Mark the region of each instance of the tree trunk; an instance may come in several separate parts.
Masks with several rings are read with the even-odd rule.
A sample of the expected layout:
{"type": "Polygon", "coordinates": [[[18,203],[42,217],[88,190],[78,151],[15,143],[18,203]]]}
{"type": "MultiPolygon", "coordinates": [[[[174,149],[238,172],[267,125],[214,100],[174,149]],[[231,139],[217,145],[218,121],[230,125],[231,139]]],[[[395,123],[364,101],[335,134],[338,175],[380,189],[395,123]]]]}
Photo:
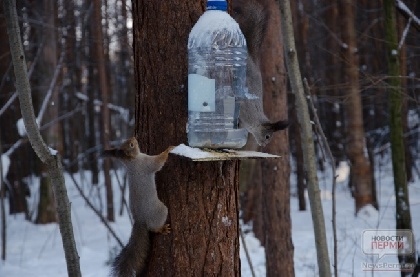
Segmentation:
{"type": "MultiPolygon", "coordinates": [[[[326,80],[326,95],[334,97],[339,97],[340,95],[339,87],[341,75],[340,52],[340,44],[336,38],[339,34],[340,27],[339,24],[340,21],[339,16],[338,4],[336,0],[325,0],[325,5],[329,6],[325,18],[329,31],[326,46],[328,53],[326,59],[326,72],[325,76],[326,80]]],[[[323,122],[323,128],[328,139],[333,154],[337,162],[338,161],[345,160],[345,155],[343,147],[343,133],[344,133],[342,121],[342,106],[339,101],[335,100],[332,104],[328,101],[324,104],[325,116],[328,119],[323,122]]]]}
{"type": "MultiPolygon", "coordinates": [[[[261,160],[245,160],[241,161],[240,172],[240,181],[241,203],[242,218],[245,224],[252,221],[252,229],[256,238],[260,241],[261,245],[265,246],[265,236],[263,220],[262,207],[263,203],[262,198],[262,186],[261,182],[262,178],[261,160]]],[[[259,148],[254,138],[249,136],[247,144],[244,148],[248,150],[257,151],[259,148]]]]}
{"type": "Polygon", "coordinates": [[[295,95],[295,104],[298,111],[298,122],[300,127],[302,138],[302,145],[304,156],[305,167],[308,175],[308,192],[314,229],[315,241],[319,271],[319,276],[331,276],[330,262],[329,260],[324,218],[317,175],[314,144],[313,145],[312,127],[310,123],[309,113],[305,96],[303,90],[303,84],[299,67],[297,56],[293,31],[293,26],[289,0],[277,0],[281,14],[281,20],[284,48],[286,51],[286,63],[291,86],[292,90],[295,95]]]}
{"type": "MultiPolygon", "coordinates": [[[[64,22],[67,22],[66,29],[67,34],[64,38],[65,42],[64,46],[65,50],[63,77],[64,82],[61,97],[61,103],[64,111],[70,112],[77,108],[79,104],[79,100],[76,96],[76,92],[81,91],[77,89],[81,83],[81,70],[80,57],[82,50],[76,39],[76,27],[78,23],[75,16],[75,4],[73,0],[63,2],[65,15],[64,14],[64,22]]],[[[84,138],[84,125],[85,119],[79,111],[71,117],[62,121],[63,145],[64,143],[63,158],[69,160],[71,165],[68,170],[74,173],[79,171],[77,159],[81,149],[81,141],[83,144],[84,138]]]]}
{"type": "MultiPolygon", "coordinates": [[[[385,20],[385,34],[387,54],[388,70],[388,81],[389,85],[388,90],[389,95],[390,123],[389,121],[391,147],[394,182],[396,205],[396,229],[408,229],[412,230],[411,217],[407,184],[407,179],[405,163],[405,156],[402,121],[402,94],[400,76],[400,70],[398,48],[396,13],[395,5],[394,1],[388,0],[384,0],[385,20]]],[[[398,255],[400,264],[415,264],[415,255],[398,255]]]]}
{"type": "MultiPolygon", "coordinates": [[[[199,163],[190,161],[171,155],[163,170],[157,174],[156,182],[159,197],[169,209],[168,219],[173,232],[167,236],[155,235],[152,241],[149,263],[146,272],[146,276],[239,276],[238,201],[238,179],[239,165],[237,161],[207,162],[199,163]]],[[[137,90],[135,115],[136,119],[135,133],[140,143],[141,150],[149,154],[154,154],[162,151],[169,145],[176,145],[187,141],[186,131],[187,115],[187,41],[189,32],[203,11],[201,3],[182,0],[168,1],[142,1],[132,1],[134,34],[133,38],[136,90],[137,90]]]]}
{"type": "MultiPolygon", "coordinates": [[[[403,134],[409,133],[408,118],[408,109],[409,111],[408,102],[407,78],[400,78],[401,85],[402,101],[402,124],[403,134]]],[[[409,136],[403,136],[404,143],[405,147],[405,162],[407,178],[407,183],[413,180],[412,168],[413,166],[413,156],[410,149],[409,140],[409,136]]],[[[400,76],[408,76],[407,67],[407,48],[406,43],[402,43],[399,53],[400,76]]],[[[406,25],[406,21],[401,14],[397,19],[399,37],[401,38],[406,25]]]]}
{"type": "MultiPolygon", "coordinates": [[[[6,227],[6,220],[5,203],[4,205],[6,187],[3,180],[3,163],[2,158],[3,152],[3,148],[1,140],[0,141],[0,206],[1,228],[0,234],[1,238],[1,258],[4,262],[6,259],[6,245],[7,241],[6,236],[7,238],[6,227]]],[[[1,135],[1,128],[0,130],[0,137],[1,135]]],[[[2,10],[2,7],[0,7],[0,10],[2,10]]]]}
{"type": "MultiPolygon", "coordinates": [[[[50,0],[39,1],[37,6],[38,10],[43,16],[44,20],[50,27],[42,29],[42,34],[39,41],[44,40],[40,62],[38,68],[44,77],[40,79],[40,93],[43,97],[40,98],[40,103],[43,103],[57,66],[57,35],[56,31],[57,23],[57,2],[50,0]]],[[[56,210],[54,202],[51,181],[47,173],[47,168],[41,164],[41,175],[40,182],[39,201],[36,222],[38,224],[45,224],[57,221],[56,210]]],[[[46,132],[45,137],[46,142],[53,148],[61,153],[63,152],[60,123],[52,125],[46,132]]],[[[58,118],[59,104],[58,89],[54,88],[46,110],[43,122],[50,121],[55,118],[58,118]]]]}
{"type": "MultiPolygon", "coordinates": [[[[93,100],[98,98],[98,85],[96,76],[95,71],[95,61],[97,53],[96,44],[93,38],[95,35],[96,24],[87,24],[87,35],[86,40],[88,41],[89,53],[87,58],[88,76],[88,87],[87,89],[89,97],[89,100],[87,104],[88,124],[89,131],[88,136],[88,148],[92,149],[98,145],[97,136],[97,119],[94,102],[93,100]]],[[[92,174],[91,181],[92,185],[97,185],[99,181],[99,170],[97,153],[93,151],[89,154],[89,159],[88,163],[92,174]]],[[[91,3],[86,2],[85,5],[86,10],[90,10],[91,3]]],[[[92,16],[89,16],[89,21],[92,21],[92,16]]]]}
{"type": "MultiPolygon", "coordinates": [[[[293,132],[295,149],[296,174],[297,189],[298,201],[299,211],[306,211],[306,200],[305,196],[306,186],[306,176],[304,166],[303,153],[301,137],[300,131],[297,125],[292,128],[289,127],[290,132],[293,132]]],[[[298,122],[297,115],[297,110],[293,105],[291,113],[294,122],[298,122]]]]}
{"type": "MultiPolygon", "coordinates": [[[[109,95],[108,84],[108,78],[106,73],[105,54],[103,44],[102,18],[101,11],[101,0],[94,0],[93,5],[93,16],[94,32],[95,58],[98,70],[99,83],[102,101],[102,123],[101,134],[103,149],[109,149],[110,134],[109,123],[109,118],[108,99],[109,95]]],[[[110,221],[115,221],[113,199],[113,194],[111,180],[109,172],[110,170],[110,159],[104,159],[103,164],[103,170],[106,192],[107,219],[110,221]]]]}
{"type": "MultiPolygon", "coordinates": [[[[290,201],[290,186],[289,179],[290,175],[288,134],[286,130],[275,133],[272,141],[264,148],[265,152],[278,154],[282,157],[278,159],[263,160],[261,164],[262,168],[262,196],[265,245],[267,276],[294,276],[293,247],[291,236],[290,201]]],[[[287,119],[287,85],[286,72],[284,64],[283,48],[281,35],[280,12],[275,0],[264,0],[264,5],[270,12],[266,34],[263,41],[261,52],[261,68],[264,97],[264,111],[272,120],[287,119]]]]}
{"type": "Polygon", "coordinates": [[[340,0],[340,6],[342,29],[342,37],[343,43],[342,48],[344,64],[343,66],[344,70],[343,75],[345,79],[345,98],[344,105],[346,114],[347,130],[347,136],[348,138],[346,151],[351,165],[350,185],[355,202],[355,206],[356,214],[363,206],[371,204],[377,208],[376,197],[373,192],[372,176],[373,172],[371,165],[368,159],[365,155],[365,135],[363,123],[363,114],[359,83],[359,64],[355,26],[355,6],[352,0],[340,0]]]}

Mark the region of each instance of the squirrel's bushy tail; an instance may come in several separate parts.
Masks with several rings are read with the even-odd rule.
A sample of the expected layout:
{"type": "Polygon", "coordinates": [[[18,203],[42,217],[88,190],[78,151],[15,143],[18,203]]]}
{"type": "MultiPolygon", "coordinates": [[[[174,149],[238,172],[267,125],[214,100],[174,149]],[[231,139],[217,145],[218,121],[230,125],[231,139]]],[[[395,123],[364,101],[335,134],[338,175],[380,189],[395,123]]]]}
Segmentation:
{"type": "Polygon", "coordinates": [[[134,222],[131,235],[129,240],[127,244],[121,251],[114,261],[112,265],[112,275],[115,277],[127,277],[134,276],[142,271],[145,266],[145,263],[148,255],[150,242],[149,239],[149,232],[145,224],[138,223],[134,222]]]}

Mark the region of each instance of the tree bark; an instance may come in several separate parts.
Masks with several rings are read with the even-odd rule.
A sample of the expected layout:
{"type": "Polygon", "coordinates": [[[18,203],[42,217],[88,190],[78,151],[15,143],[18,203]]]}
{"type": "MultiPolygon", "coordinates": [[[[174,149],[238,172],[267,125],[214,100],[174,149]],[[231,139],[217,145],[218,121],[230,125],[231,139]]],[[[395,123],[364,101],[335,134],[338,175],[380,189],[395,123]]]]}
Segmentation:
{"type": "MultiPolygon", "coordinates": [[[[238,181],[239,163],[234,161],[196,163],[171,155],[163,170],[157,174],[156,182],[159,197],[169,209],[168,219],[173,232],[167,236],[155,235],[152,241],[149,262],[146,272],[147,276],[240,276],[239,258],[238,207],[238,181]]],[[[133,41],[136,86],[135,133],[139,141],[142,152],[150,154],[159,153],[169,145],[176,145],[187,142],[186,130],[187,116],[187,41],[189,32],[203,11],[201,3],[182,0],[164,1],[142,1],[132,1],[134,34],[133,41]]]]}
{"type": "MultiPolygon", "coordinates": [[[[38,68],[44,77],[40,79],[39,83],[40,91],[40,102],[43,103],[44,99],[48,93],[49,88],[54,75],[55,70],[58,64],[57,37],[56,29],[57,25],[57,2],[52,0],[44,0],[38,2],[36,7],[43,16],[44,21],[49,27],[43,28],[39,35],[39,41],[44,40],[45,42],[42,46],[41,58],[38,68]]],[[[47,169],[45,165],[41,165],[41,170],[39,198],[37,217],[35,221],[38,224],[45,224],[57,221],[55,203],[53,196],[51,180],[47,174],[47,169]]],[[[61,153],[63,152],[61,124],[57,123],[50,127],[45,133],[45,140],[50,146],[61,153]]],[[[45,117],[46,121],[50,121],[54,118],[58,118],[59,108],[59,103],[58,90],[54,86],[52,94],[45,112],[45,117]]]]}
{"type": "Polygon", "coordinates": [[[48,166],[49,172],[53,185],[59,219],[59,224],[67,265],[68,276],[81,276],[79,258],[75,244],[71,220],[70,205],[67,194],[64,180],[63,171],[59,154],[53,155],[46,145],[42,138],[38,129],[33,108],[30,90],[30,86],[27,74],[26,62],[20,37],[20,33],[16,9],[16,4],[14,0],[4,0],[3,2],[9,37],[10,49],[11,50],[16,80],[16,86],[19,96],[21,110],[28,137],[32,146],[40,159],[44,163],[48,166]]]}
{"type": "MultiPolygon", "coordinates": [[[[402,124],[403,134],[409,133],[408,116],[408,109],[409,111],[408,102],[407,78],[400,78],[401,85],[402,101],[402,124]]],[[[413,169],[413,155],[412,155],[409,143],[409,136],[403,136],[404,143],[405,147],[405,162],[407,178],[407,182],[413,181],[412,167],[413,169]]],[[[408,76],[407,67],[407,48],[406,43],[403,43],[400,48],[399,53],[400,76],[408,76]]],[[[406,21],[402,15],[397,17],[398,33],[401,38],[406,25],[406,21]]]]}
{"type": "Polygon", "coordinates": [[[281,20],[284,48],[286,51],[286,63],[289,75],[292,90],[295,95],[295,104],[298,111],[298,119],[301,130],[302,138],[302,145],[304,156],[305,167],[308,175],[308,193],[310,202],[312,218],[313,221],[319,271],[319,276],[331,276],[330,263],[328,253],[328,248],[326,238],[325,224],[317,175],[315,155],[312,132],[307,104],[304,94],[303,85],[298,62],[293,31],[293,26],[289,1],[285,0],[277,0],[281,14],[281,20]]]}
{"type": "MultiPolygon", "coordinates": [[[[290,185],[289,180],[290,176],[288,130],[275,133],[272,141],[264,148],[264,152],[273,153],[280,155],[280,159],[271,159],[263,160],[261,164],[262,168],[262,202],[264,229],[265,245],[267,276],[294,276],[293,249],[294,249],[291,237],[290,198],[290,185]]],[[[270,11],[270,15],[261,50],[261,68],[264,97],[264,111],[273,121],[275,120],[287,118],[287,85],[286,72],[284,64],[283,48],[280,27],[280,12],[275,0],[264,0],[263,3],[266,9],[270,11]]]]}
{"type": "MultiPolygon", "coordinates": [[[[90,101],[89,100],[87,104],[88,124],[89,131],[88,138],[88,148],[92,149],[97,146],[99,142],[98,143],[96,136],[97,124],[97,118],[93,99],[98,99],[98,89],[97,74],[95,71],[95,61],[97,53],[96,44],[93,38],[95,35],[95,31],[96,27],[95,24],[87,24],[86,40],[87,40],[89,50],[87,58],[88,76],[88,87],[87,89],[90,101]]],[[[89,156],[89,163],[90,169],[92,173],[91,181],[92,185],[98,185],[99,179],[99,169],[97,153],[92,151],[89,156]]],[[[93,3],[84,2],[85,9],[89,11],[93,3]]],[[[87,17],[91,22],[93,17],[88,13],[87,17]]]]}
{"type": "MultiPolygon", "coordinates": [[[[390,122],[389,121],[392,160],[394,180],[394,184],[396,204],[396,229],[408,229],[412,230],[411,216],[407,184],[407,179],[405,163],[405,155],[403,135],[402,112],[401,113],[403,96],[401,88],[400,73],[397,32],[396,11],[394,1],[388,0],[384,0],[385,22],[385,34],[387,55],[388,71],[388,83],[390,122]]],[[[415,255],[399,255],[398,258],[401,264],[415,264],[415,255]]]]}
{"type": "Polygon", "coordinates": [[[363,113],[359,82],[359,63],[355,25],[355,6],[352,0],[340,0],[340,7],[342,27],[342,38],[343,42],[342,49],[344,64],[343,66],[344,70],[343,74],[345,81],[346,88],[344,91],[346,97],[344,103],[346,115],[347,131],[348,140],[346,150],[351,166],[350,186],[355,202],[355,209],[356,213],[364,206],[370,204],[377,208],[376,197],[373,192],[374,191],[372,181],[373,170],[369,161],[365,154],[366,150],[364,126],[363,125],[363,113]]]}
{"type": "MultiPolygon", "coordinates": [[[[103,149],[109,149],[110,133],[109,123],[110,117],[109,118],[108,99],[109,95],[108,84],[105,61],[105,50],[103,46],[103,33],[102,29],[101,0],[93,0],[93,12],[94,36],[93,36],[95,48],[95,58],[98,71],[100,91],[101,91],[102,105],[102,132],[101,134],[103,149]]],[[[103,170],[106,192],[107,218],[110,222],[115,220],[113,200],[113,193],[110,175],[109,173],[110,169],[110,159],[104,159],[103,164],[103,170]]]]}
{"type": "MultiPolygon", "coordinates": [[[[5,196],[6,187],[4,183],[3,176],[3,163],[2,158],[3,152],[3,148],[1,140],[0,141],[0,206],[1,228],[0,234],[1,238],[1,258],[4,262],[6,259],[6,245],[7,241],[6,236],[7,238],[6,227],[6,217],[5,206],[4,202],[5,196]]],[[[0,7],[0,11],[2,9],[1,5],[0,7]]],[[[1,134],[1,128],[0,130],[0,136],[1,134]]]]}

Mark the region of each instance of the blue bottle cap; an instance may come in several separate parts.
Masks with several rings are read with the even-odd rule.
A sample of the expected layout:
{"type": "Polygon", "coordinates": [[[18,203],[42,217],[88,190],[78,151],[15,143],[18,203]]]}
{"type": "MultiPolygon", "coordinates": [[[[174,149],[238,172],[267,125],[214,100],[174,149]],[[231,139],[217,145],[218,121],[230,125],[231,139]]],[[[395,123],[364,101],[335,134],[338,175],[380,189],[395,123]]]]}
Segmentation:
{"type": "Polygon", "coordinates": [[[227,2],[224,0],[210,0],[208,1],[207,2],[207,10],[216,10],[227,11],[227,2]]]}

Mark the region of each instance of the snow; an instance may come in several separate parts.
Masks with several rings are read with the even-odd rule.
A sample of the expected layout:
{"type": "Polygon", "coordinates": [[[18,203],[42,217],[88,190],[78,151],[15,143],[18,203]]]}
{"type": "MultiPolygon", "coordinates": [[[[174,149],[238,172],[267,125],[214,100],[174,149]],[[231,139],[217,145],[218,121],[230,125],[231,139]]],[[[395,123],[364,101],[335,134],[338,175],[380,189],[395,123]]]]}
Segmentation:
{"type": "Polygon", "coordinates": [[[347,162],[343,161],[340,161],[339,165],[336,170],[336,179],[337,183],[343,182],[347,180],[348,180],[350,172],[350,167],[347,162]]]}
{"type": "MultiPolygon", "coordinates": [[[[338,166],[337,172],[341,178],[337,186],[338,270],[341,276],[372,276],[371,271],[362,271],[362,265],[377,261],[379,255],[367,255],[362,252],[361,239],[363,231],[369,229],[393,229],[395,225],[395,199],[390,158],[385,156],[378,159],[376,177],[378,198],[380,210],[376,210],[371,206],[364,207],[355,218],[354,213],[354,201],[347,187],[348,175],[348,163],[343,163],[338,166]]],[[[23,215],[8,215],[9,206],[6,198],[7,230],[7,254],[6,261],[0,261],[0,276],[53,277],[67,276],[66,268],[60,233],[57,224],[37,225],[25,220],[23,215]]],[[[109,262],[118,250],[117,244],[97,217],[86,205],[74,186],[68,174],[65,174],[67,189],[71,204],[74,233],[83,276],[109,276],[110,269],[109,262]]],[[[290,201],[292,224],[292,238],[294,246],[294,260],[295,276],[318,276],[317,260],[311,215],[310,211],[298,211],[298,198],[292,197],[290,201]]],[[[333,249],[331,214],[331,172],[318,174],[324,211],[330,259],[332,265],[333,249]]],[[[251,226],[241,224],[248,250],[257,276],[266,276],[264,249],[251,231],[251,226]]],[[[414,183],[409,184],[410,200],[414,232],[418,248],[420,244],[420,222],[417,210],[420,203],[420,180],[418,176],[414,183]]],[[[125,210],[123,216],[117,215],[116,223],[109,223],[124,243],[128,240],[131,228],[130,221],[125,210]]],[[[82,172],[75,175],[76,180],[83,184],[86,192],[99,208],[100,206],[95,189],[91,190],[89,184],[90,172],[82,172]]],[[[28,178],[32,195],[28,200],[30,209],[36,209],[39,186],[37,178],[28,178]]],[[[252,276],[241,242],[240,256],[241,260],[241,275],[245,277],[252,276]]],[[[113,173],[115,208],[120,209],[118,184],[113,173]]],[[[196,149],[181,145],[171,151],[190,152],[200,155],[204,155],[196,149]]],[[[375,272],[373,276],[400,276],[399,272],[375,272]]],[[[380,261],[397,263],[397,258],[392,255],[385,255],[380,261]]],[[[105,200],[105,189],[100,185],[102,207],[105,200]]],[[[296,177],[291,175],[292,196],[296,183],[296,177]]],[[[229,225],[232,219],[224,217],[221,224],[229,225]]],[[[8,164],[3,154],[2,159],[3,167],[8,164]]],[[[103,184],[103,176],[101,175],[99,184],[103,184]]]]}
{"type": "MultiPolygon", "coordinates": [[[[26,137],[27,135],[26,128],[24,123],[23,118],[22,118],[18,119],[18,120],[16,124],[18,131],[19,135],[22,137],[26,137]]],[[[40,119],[36,118],[36,122],[37,122],[39,128],[39,120],[40,119]]]]}
{"type": "Polygon", "coordinates": [[[215,10],[208,10],[199,18],[197,22],[192,29],[189,35],[188,45],[188,49],[203,46],[209,46],[216,47],[218,46],[217,39],[223,38],[227,35],[229,35],[229,42],[231,46],[245,46],[246,42],[244,37],[240,29],[238,24],[227,12],[215,10]],[[216,36],[214,35],[221,32],[225,33],[222,35],[216,36]]]}
{"type": "Polygon", "coordinates": [[[194,161],[215,161],[224,160],[241,159],[264,158],[278,158],[279,156],[261,152],[251,151],[236,150],[228,149],[214,150],[195,148],[181,144],[170,151],[170,153],[185,157],[190,159],[194,161]]]}
{"type": "Polygon", "coordinates": [[[48,147],[49,151],[50,151],[51,155],[56,156],[58,153],[58,151],[50,147],[48,147]]]}
{"type": "Polygon", "coordinates": [[[186,144],[181,144],[170,151],[170,153],[176,154],[182,156],[190,157],[192,159],[212,158],[212,154],[208,152],[206,152],[198,148],[195,148],[184,145],[186,144]]]}
{"type": "Polygon", "coordinates": [[[1,166],[2,174],[3,178],[5,178],[8,172],[10,165],[10,159],[8,155],[4,154],[2,155],[1,156],[1,166]]]}
{"type": "Polygon", "coordinates": [[[22,137],[26,136],[26,129],[24,123],[23,118],[21,118],[16,122],[19,135],[22,137]]]}

